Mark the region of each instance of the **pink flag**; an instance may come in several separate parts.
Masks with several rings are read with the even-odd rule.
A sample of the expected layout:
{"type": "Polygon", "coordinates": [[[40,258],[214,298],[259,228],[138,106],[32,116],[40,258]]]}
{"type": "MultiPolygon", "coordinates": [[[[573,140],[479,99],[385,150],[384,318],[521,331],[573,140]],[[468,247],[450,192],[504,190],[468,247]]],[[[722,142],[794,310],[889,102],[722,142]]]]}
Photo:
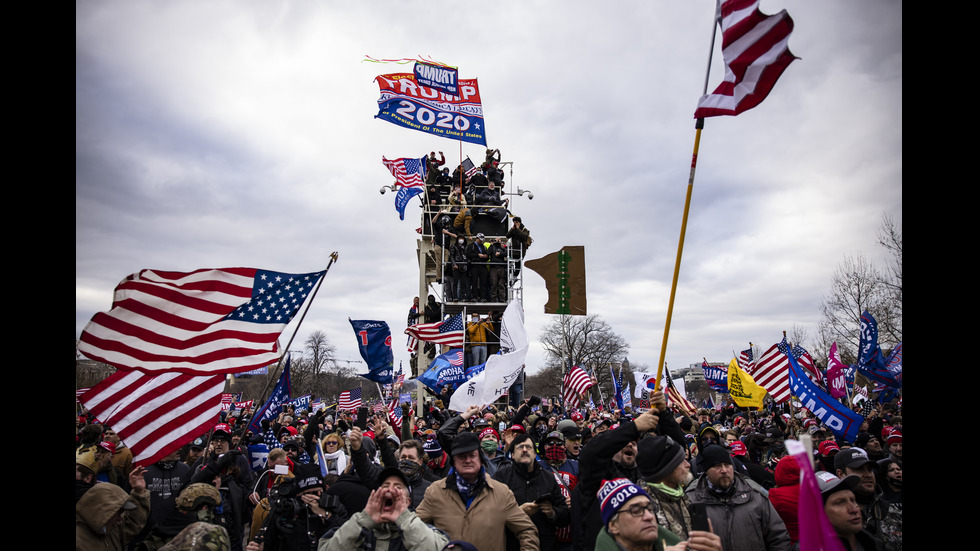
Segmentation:
{"type": "Polygon", "coordinates": [[[810,459],[803,445],[793,440],[786,440],[787,449],[796,459],[801,471],[798,510],[800,551],[845,551],[842,544],[825,513],[822,498],[811,463],[810,459]]]}
{"type": "Polygon", "coordinates": [[[847,367],[840,360],[836,342],[833,342],[828,357],[828,368],[826,374],[829,391],[832,397],[836,399],[846,396],[846,373],[847,367]]]}

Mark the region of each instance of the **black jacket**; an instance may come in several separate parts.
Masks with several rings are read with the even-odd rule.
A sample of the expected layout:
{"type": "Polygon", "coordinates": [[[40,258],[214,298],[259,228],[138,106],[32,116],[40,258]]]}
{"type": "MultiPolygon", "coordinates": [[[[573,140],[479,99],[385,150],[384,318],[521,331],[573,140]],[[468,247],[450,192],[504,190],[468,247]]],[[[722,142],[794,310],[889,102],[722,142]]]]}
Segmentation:
{"type": "MultiPolygon", "coordinates": [[[[571,521],[571,511],[565,501],[554,475],[544,469],[536,460],[530,473],[524,466],[508,460],[501,464],[492,478],[507,485],[512,491],[519,505],[545,498],[551,503],[556,515],[554,520],[549,519],[543,512],[536,513],[530,517],[538,529],[540,548],[543,551],[557,548],[556,529],[569,525],[571,521]]],[[[517,549],[517,540],[508,533],[508,549],[517,549]]]]}

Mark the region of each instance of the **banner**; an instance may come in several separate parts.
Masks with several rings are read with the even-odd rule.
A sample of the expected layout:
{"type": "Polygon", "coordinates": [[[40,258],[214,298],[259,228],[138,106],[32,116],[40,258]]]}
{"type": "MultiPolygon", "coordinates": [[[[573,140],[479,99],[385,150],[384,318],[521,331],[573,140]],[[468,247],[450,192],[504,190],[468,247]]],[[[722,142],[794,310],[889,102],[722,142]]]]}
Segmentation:
{"type": "Polygon", "coordinates": [[[460,386],[453,394],[450,400],[449,409],[456,411],[465,411],[469,406],[489,404],[507,394],[508,390],[520,376],[524,368],[524,363],[528,350],[528,346],[507,354],[495,354],[489,357],[483,370],[460,386]]]}
{"type": "Polygon", "coordinates": [[[459,96],[458,77],[458,69],[453,67],[428,63],[420,61],[416,61],[414,67],[414,75],[417,83],[425,87],[434,88],[453,96],[459,96]]]}
{"type": "Polygon", "coordinates": [[[308,394],[294,399],[290,402],[294,407],[295,411],[299,411],[305,409],[310,411],[312,396],[308,394]]]}
{"type": "Polygon", "coordinates": [[[476,78],[458,80],[458,96],[420,85],[412,73],[392,73],[375,77],[380,89],[379,111],[376,117],[399,126],[450,139],[487,146],[481,99],[476,78]]]}
{"type": "Polygon", "coordinates": [[[359,351],[362,357],[368,365],[369,373],[357,375],[381,384],[391,384],[393,380],[393,353],[391,347],[391,335],[387,323],[383,321],[363,320],[349,320],[357,338],[359,351]]]}
{"type": "Polygon", "coordinates": [[[466,374],[464,366],[464,349],[456,348],[436,357],[425,371],[417,377],[417,381],[423,384],[437,393],[441,391],[442,387],[448,384],[453,388],[466,380],[466,374]]]}
{"type": "Polygon", "coordinates": [[[728,384],[728,377],[727,368],[723,366],[711,366],[705,360],[702,364],[702,368],[706,382],[712,390],[724,393],[729,393],[728,384]]]}
{"type": "Polygon", "coordinates": [[[811,381],[791,353],[786,355],[789,362],[789,383],[792,395],[796,396],[804,407],[810,411],[838,437],[848,442],[854,442],[864,417],[852,411],[821,389],[811,381]]]}
{"type": "Polygon", "coordinates": [[[291,357],[287,356],[286,364],[275,388],[266,402],[254,415],[248,430],[255,434],[262,434],[261,421],[265,419],[274,419],[277,417],[282,405],[290,400],[291,387],[290,370],[291,357]]]}

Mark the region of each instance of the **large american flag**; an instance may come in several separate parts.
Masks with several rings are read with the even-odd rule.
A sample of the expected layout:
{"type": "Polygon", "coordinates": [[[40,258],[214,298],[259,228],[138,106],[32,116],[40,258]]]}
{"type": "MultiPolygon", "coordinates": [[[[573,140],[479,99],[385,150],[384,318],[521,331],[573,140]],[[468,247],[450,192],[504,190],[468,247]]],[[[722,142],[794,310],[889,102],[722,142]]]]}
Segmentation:
{"type": "Polygon", "coordinates": [[[462,318],[462,314],[457,314],[443,321],[426,324],[419,324],[408,327],[405,332],[419,340],[454,347],[462,347],[464,344],[464,328],[462,318]]]}
{"type": "Polygon", "coordinates": [[[140,370],[148,373],[175,372],[199,375],[242,372],[264,367],[279,360],[281,353],[276,340],[325,272],[291,274],[251,268],[223,268],[180,272],[144,270],[129,276],[116,286],[111,311],[96,314],[82,332],[77,350],[91,359],[109,364],[121,370],[140,370]]]}
{"type": "Polygon", "coordinates": [[[758,10],[759,0],[725,0],[721,6],[722,53],[725,61],[726,75],[722,83],[711,93],[700,98],[694,117],[699,118],[722,115],[737,115],[756,106],[766,98],[787,66],[797,58],[789,51],[788,40],[794,26],[793,21],[785,10],[775,15],[767,16],[758,10]]]}
{"type": "Polygon", "coordinates": [[[361,388],[359,387],[354,389],[342,392],[339,399],[338,410],[349,410],[356,411],[361,405],[361,388]]]}
{"type": "Polygon", "coordinates": [[[665,394],[669,405],[676,407],[692,418],[696,417],[697,408],[678,390],[665,366],[664,373],[665,373],[666,389],[665,394]]]}
{"type": "Polygon", "coordinates": [[[423,186],[424,182],[426,167],[426,156],[419,158],[400,158],[393,160],[389,160],[383,157],[383,163],[395,178],[398,184],[403,187],[418,187],[423,186]]]}
{"type": "Polygon", "coordinates": [[[198,376],[176,373],[146,374],[135,371],[118,371],[81,395],[80,402],[101,421],[114,429],[121,439],[133,452],[135,464],[151,465],[211,429],[218,422],[225,381],[225,375],[198,376]]]}
{"type": "Polygon", "coordinates": [[[588,374],[580,367],[576,366],[572,366],[566,373],[563,378],[562,391],[562,397],[565,409],[574,408],[580,408],[581,406],[579,395],[584,394],[592,385],[592,381],[588,374]]]}

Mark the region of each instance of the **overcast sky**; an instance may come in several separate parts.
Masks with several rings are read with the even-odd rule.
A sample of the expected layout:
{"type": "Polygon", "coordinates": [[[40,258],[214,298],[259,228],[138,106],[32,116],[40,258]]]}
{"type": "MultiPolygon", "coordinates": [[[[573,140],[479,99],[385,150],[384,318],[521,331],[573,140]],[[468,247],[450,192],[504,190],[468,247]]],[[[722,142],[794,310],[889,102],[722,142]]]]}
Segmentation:
{"type": "MultiPolygon", "coordinates": [[[[408,309],[418,292],[416,241],[420,210],[414,201],[401,222],[392,195],[378,190],[393,181],[380,158],[415,157],[442,150],[453,167],[463,157],[481,160],[485,148],[436,137],[377,120],[377,74],[411,71],[411,65],[366,63],[365,56],[382,59],[423,57],[459,67],[460,78],[478,78],[489,145],[514,165],[506,175],[507,191],[530,189],[535,199],[513,198],[511,211],[523,218],[535,241],[526,258],[538,258],[570,244],[586,247],[589,314],[597,314],[630,343],[629,361],[655,367],[659,358],[695,135],[693,113],[705,85],[714,0],[452,2],[443,0],[354,2],[214,1],[122,2],[76,2],[76,338],[94,313],[110,309],[113,289],[122,278],[143,268],[183,271],[236,265],[298,273],[324,269],[333,250],[339,253],[292,344],[297,351],[311,331],[324,330],[342,360],[360,360],[348,318],[386,320],[392,330],[396,364],[408,361],[403,332],[408,309]]],[[[902,223],[902,2],[763,0],[759,9],[771,15],[785,8],[796,22],[789,48],[799,59],[789,66],[766,101],[739,116],[708,118],[702,133],[694,190],[666,356],[668,368],[680,368],[699,361],[726,362],[750,341],[765,348],[798,326],[815,338],[821,298],[829,292],[834,269],[845,256],[861,254],[878,263],[885,258],[875,234],[884,214],[902,223]]],[[[542,311],[547,298],[543,279],[528,270],[524,296],[527,329],[534,342],[553,318],[542,311]]],[[[709,91],[724,78],[719,34],[710,71],[709,91]]],[[[540,368],[546,355],[535,341],[527,359],[530,374],[540,368]]],[[[294,332],[295,320],[283,334],[283,345],[294,332]]]]}

